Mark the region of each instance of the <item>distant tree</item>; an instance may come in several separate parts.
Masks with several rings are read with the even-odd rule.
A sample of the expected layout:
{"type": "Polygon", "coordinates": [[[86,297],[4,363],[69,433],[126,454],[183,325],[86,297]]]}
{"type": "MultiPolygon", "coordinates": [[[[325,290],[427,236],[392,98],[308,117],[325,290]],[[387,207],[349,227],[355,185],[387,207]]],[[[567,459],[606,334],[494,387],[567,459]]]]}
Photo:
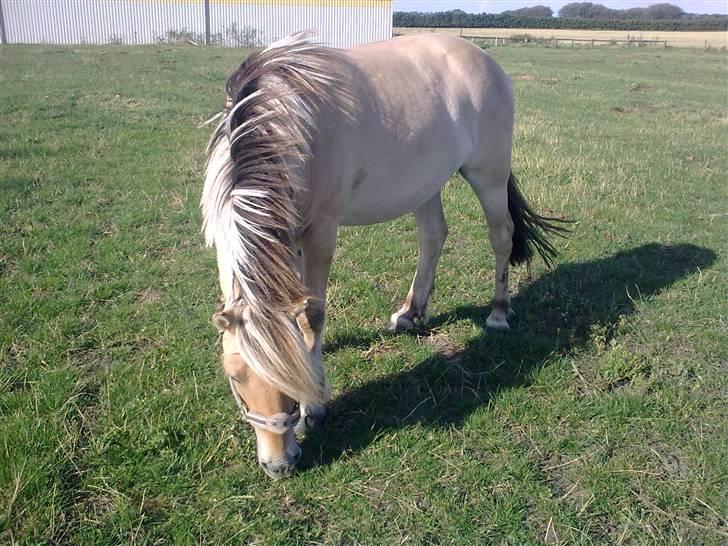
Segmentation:
{"type": "Polygon", "coordinates": [[[680,7],[667,3],[661,3],[648,6],[645,10],[642,18],[650,20],[661,20],[665,19],[670,20],[677,20],[683,18],[685,12],[680,7]]]}
{"type": "Polygon", "coordinates": [[[506,16],[542,18],[553,18],[553,10],[549,7],[541,5],[531,7],[526,7],[514,10],[510,10],[502,12],[501,15],[506,16]]]}
{"type": "Polygon", "coordinates": [[[559,11],[559,17],[566,18],[593,19],[605,19],[614,18],[616,10],[612,10],[600,4],[595,4],[591,2],[575,2],[564,5],[559,11]]]}
{"type": "Polygon", "coordinates": [[[622,19],[638,20],[644,18],[644,13],[646,8],[631,8],[619,11],[620,15],[619,18],[622,19]]]}
{"type": "Polygon", "coordinates": [[[456,9],[449,12],[444,12],[449,15],[449,17],[451,24],[456,27],[459,26],[465,26],[468,19],[468,14],[462,10],[456,9]]]}
{"type": "Polygon", "coordinates": [[[635,20],[678,20],[686,18],[687,14],[679,7],[668,3],[653,4],[646,8],[633,8],[622,10],[614,10],[600,4],[596,4],[591,2],[575,2],[563,6],[559,11],[559,16],[563,18],[594,19],[635,20]]]}

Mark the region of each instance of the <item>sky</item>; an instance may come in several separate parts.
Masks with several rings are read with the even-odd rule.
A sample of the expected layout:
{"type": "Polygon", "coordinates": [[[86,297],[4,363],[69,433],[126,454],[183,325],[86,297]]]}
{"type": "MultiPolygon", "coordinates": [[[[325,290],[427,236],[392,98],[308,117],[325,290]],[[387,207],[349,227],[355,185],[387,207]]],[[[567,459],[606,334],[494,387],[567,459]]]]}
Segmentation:
{"type": "MultiPolygon", "coordinates": [[[[419,11],[424,12],[443,11],[457,9],[473,13],[497,13],[518,8],[537,5],[545,5],[551,7],[555,15],[562,6],[569,3],[582,0],[394,0],[394,11],[419,11]]],[[[681,7],[686,13],[713,13],[728,14],[728,0],[589,0],[594,3],[601,4],[613,9],[624,9],[636,7],[646,7],[653,4],[666,2],[681,7]]]]}

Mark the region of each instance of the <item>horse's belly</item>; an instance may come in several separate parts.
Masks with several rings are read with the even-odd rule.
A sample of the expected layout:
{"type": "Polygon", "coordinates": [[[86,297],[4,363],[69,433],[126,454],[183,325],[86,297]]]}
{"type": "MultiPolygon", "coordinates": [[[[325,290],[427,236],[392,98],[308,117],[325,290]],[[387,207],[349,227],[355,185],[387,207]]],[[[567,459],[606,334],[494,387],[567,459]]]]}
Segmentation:
{"type": "Polygon", "coordinates": [[[353,188],[348,201],[340,213],[339,222],[344,225],[359,225],[379,223],[395,219],[417,209],[438,192],[447,181],[452,171],[448,172],[443,171],[437,176],[399,178],[395,177],[366,180],[353,188]]]}

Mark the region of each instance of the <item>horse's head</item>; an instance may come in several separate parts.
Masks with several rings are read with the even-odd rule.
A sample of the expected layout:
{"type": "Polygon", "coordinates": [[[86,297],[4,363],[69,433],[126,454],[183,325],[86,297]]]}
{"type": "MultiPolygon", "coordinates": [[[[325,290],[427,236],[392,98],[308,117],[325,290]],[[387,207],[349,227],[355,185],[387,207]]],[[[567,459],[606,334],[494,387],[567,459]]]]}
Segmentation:
{"type": "Polygon", "coordinates": [[[264,380],[248,367],[239,353],[223,354],[223,364],[225,372],[230,379],[231,388],[240,409],[242,418],[253,427],[256,434],[258,462],[267,475],[274,479],[286,477],[292,474],[302,452],[296,441],[295,428],[300,418],[300,410],[297,402],[264,380]]]}
{"type": "Polygon", "coordinates": [[[275,480],[292,475],[302,452],[296,441],[296,430],[300,430],[299,421],[311,425],[312,416],[302,418],[299,400],[308,407],[316,407],[328,395],[324,377],[311,377],[317,369],[321,369],[320,356],[315,354],[313,333],[307,315],[311,315],[307,300],[286,313],[280,313],[277,320],[260,322],[260,317],[254,317],[248,309],[233,306],[213,316],[213,322],[222,335],[223,355],[223,366],[243,419],[253,427],[256,433],[258,461],[267,475],[275,480]],[[292,338],[301,346],[305,361],[296,363],[296,354],[284,348],[292,338]],[[271,375],[271,357],[286,368],[271,375]],[[252,346],[258,347],[256,351],[245,350],[252,346]],[[267,328],[263,337],[261,328],[267,328]],[[315,381],[312,392],[311,379],[315,381]]]}

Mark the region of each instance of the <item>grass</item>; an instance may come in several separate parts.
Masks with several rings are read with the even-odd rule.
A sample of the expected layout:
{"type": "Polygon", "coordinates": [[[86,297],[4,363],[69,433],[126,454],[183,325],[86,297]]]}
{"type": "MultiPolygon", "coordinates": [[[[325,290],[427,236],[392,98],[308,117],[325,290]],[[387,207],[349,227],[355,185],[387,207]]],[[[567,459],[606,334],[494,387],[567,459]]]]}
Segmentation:
{"type": "Polygon", "coordinates": [[[330,419],[320,432],[304,439],[303,471],[283,482],[270,482],[256,466],[253,433],[240,423],[218,363],[215,332],[209,322],[218,297],[214,255],[201,244],[198,204],[206,129],[196,127],[220,106],[224,79],[244,54],[239,50],[157,46],[51,47],[5,46],[0,49],[0,519],[0,542],[24,544],[242,544],[431,544],[723,544],[727,537],[726,366],[728,362],[727,293],[728,114],[725,55],[691,50],[498,48],[490,51],[514,78],[518,107],[514,168],[536,208],[561,212],[578,221],[554,271],[539,264],[512,272],[515,315],[509,336],[487,335],[483,328],[493,284],[493,263],[476,199],[461,180],[453,179],[443,194],[451,232],[440,267],[429,337],[386,336],[384,323],[406,293],[415,264],[415,231],[411,217],[385,225],[343,229],[331,281],[326,359],[334,390],[330,419]]]}
{"type": "MultiPolygon", "coordinates": [[[[504,38],[515,36],[528,36],[536,38],[590,39],[609,40],[666,40],[669,47],[692,48],[716,48],[724,50],[728,47],[728,32],[719,31],[629,31],[591,30],[548,29],[517,29],[481,28],[464,28],[461,33],[468,36],[476,35],[504,38]]],[[[425,32],[443,32],[461,34],[460,28],[421,28],[399,27],[394,29],[395,35],[425,32]]],[[[560,44],[559,47],[569,47],[569,44],[560,44]]]]}

